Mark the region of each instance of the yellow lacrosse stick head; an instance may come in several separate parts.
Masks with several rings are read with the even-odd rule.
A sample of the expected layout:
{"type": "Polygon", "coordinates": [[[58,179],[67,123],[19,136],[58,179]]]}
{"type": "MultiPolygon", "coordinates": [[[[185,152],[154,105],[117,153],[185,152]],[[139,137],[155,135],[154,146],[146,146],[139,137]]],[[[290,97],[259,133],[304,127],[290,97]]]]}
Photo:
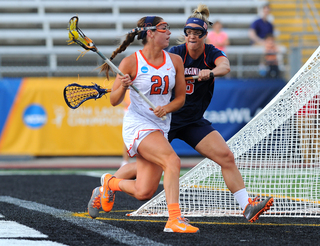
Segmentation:
{"type": "Polygon", "coordinates": [[[71,44],[76,43],[82,47],[87,50],[94,50],[96,49],[95,45],[92,40],[84,35],[84,34],[78,26],[78,24],[79,18],[76,16],[74,16],[70,19],[69,24],[69,28],[68,26],[69,34],[68,32],[69,37],[68,44],[71,44]]]}
{"type": "Polygon", "coordinates": [[[70,44],[75,43],[74,39],[78,39],[79,37],[79,35],[77,31],[76,30],[77,28],[78,18],[79,17],[75,16],[70,19],[68,28],[69,32],[68,31],[69,40],[67,41],[69,45],[70,44]]]}

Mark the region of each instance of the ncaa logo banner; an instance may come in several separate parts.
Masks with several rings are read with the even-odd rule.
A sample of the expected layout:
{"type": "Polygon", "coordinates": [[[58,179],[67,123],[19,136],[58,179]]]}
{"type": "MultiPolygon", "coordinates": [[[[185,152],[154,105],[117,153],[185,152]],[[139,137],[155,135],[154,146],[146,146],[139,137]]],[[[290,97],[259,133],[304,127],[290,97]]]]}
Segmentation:
{"type": "Polygon", "coordinates": [[[105,78],[99,78],[95,77],[91,78],[27,78],[17,81],[9,81],[4,87],[0,87],[0,95],[6,95],[0,98],[2,107],[1,111],[0,130],[1,130],[0,143],[0,154],[7,155],[28,155],[39,156],[44,155],[48,156],[53,155],[121,155],[123,147],[122,134],[122,124],[124,111],[123,106],[113,107],[106,96],[98,100],[90,100],[81,105],[78,109],[72,109],[67,106],[63,97],[63,89],[67,85],[75,82],[84,85],[89,85],[93,82],[103,86],[107,83],[109,83],[106,87],[111,88],[114,80],[110,80],[110,82],[105,82],[105,78]],[[5,86],[9,92],[7,97],[5,86]]]}

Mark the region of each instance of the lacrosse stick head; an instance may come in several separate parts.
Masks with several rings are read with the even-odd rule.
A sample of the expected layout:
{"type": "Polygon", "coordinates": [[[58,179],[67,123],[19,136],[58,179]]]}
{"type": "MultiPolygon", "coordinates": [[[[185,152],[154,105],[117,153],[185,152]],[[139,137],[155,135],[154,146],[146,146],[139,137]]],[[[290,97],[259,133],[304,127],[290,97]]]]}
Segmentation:
{"type": "Polygon", "coordinates": [[[110,90],[112,89],[105,89],[96,84],[95,84],[88,86],[84,85],[80,85],[76,83],[71,83],[73,84],[70,84],[65,87],[63,92],[65,101],[66,103],[70,108],[74,109],[78,108],[81,104],[88,100],[93,99],[97,100],[96,99],[100,98],[105,94],[112,91],[110,90]]]}
{"type": "Polygon", "coordinates": [[[84,35],[84,34],[80,28],[78,26],[79,19],[77,16],[73,16],[69,21],[68,28],[69,33],[69,37],[68,44],[72,44],[75,43],[79,45],[85,49],[88,50],[96,51],[97,49],[94,43],[91,39],[84,35]]]}

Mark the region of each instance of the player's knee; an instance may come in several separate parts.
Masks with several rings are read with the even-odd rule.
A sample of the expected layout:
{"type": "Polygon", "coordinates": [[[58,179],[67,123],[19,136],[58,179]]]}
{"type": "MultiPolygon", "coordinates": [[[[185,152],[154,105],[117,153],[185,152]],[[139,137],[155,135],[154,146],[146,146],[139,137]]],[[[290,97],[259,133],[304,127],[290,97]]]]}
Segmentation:
{"type": "Polygon", "coordinates": [[[165,162],[165,164],[164,171],[177,172],[181,173],[180,172],[181,165],[181,161],[180,158],[175,154],[173,154],[168,157],[168,158],[165,162]]]}
{"type": "Polygon", "coordinates": [[[229,150],[230,151],[226,151],[223,156],[223,160],[224,160],[223,162],[226,168],[227,167],[231,167],[235,166],[235,161],[233,153],[229,150]]]}
{"type": "Polygon", "coordinates": [[[225,158],[226,158],[228,162],[234,163],[234,157],[233,153],[229,150],[229,152],[228,150],[226,154],[225,152],[225,158]]]}
{"type": "Polygon", "coordinates": [[[218,155],[216,155],[212,156],[212,160],[216,162],[218,164],[223,168],[233,168],[231,167],[235,166],[235,161],[233,153],[228,149],[223,149],[225,150],[220,151],[218,155]]]}
{"type": "Polygon", "coordinates": [[[155,192],[155,190],[142,190],[144,191],[139,191],[135,194],[135,198],[141,201],[150,200],[154,194],[155,192]]]}

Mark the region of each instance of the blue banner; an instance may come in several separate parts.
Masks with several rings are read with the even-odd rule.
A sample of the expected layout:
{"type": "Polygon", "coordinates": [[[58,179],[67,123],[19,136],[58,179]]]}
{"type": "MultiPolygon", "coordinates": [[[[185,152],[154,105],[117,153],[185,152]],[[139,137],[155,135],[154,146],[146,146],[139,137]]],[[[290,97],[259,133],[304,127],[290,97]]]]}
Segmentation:
{"type": "MultiPolygon", "coordinates": [[[[242,128],[263,108],[271,101],[286,84],[285,80],[277,79],[251,79],[245,80],[217,78],[215,82],[215,89],[213,98],[204,116],[207,119],[211,122],[213,126],[224,138],[227,141],[242,128]]],[[[172,140],[172,145],[177,154],[183,156],[192,156],[199,155],[198,152],[182,141],[178,139],[172,140]]]]}
{"type": "Polygon", "coordinates": [[[0,137],[5,124],[14,100],[16,99],[16,95],[21,83],[22,79],[20,78],[15,78],[17,79],[11,78],[2,78],[4,79],[0,79],[0,137]]]}
{"type": "MultiPolygon", "coordinates": [[[[23,148],[30,148],[32,139],[36,140],[45,135],[48,139],[48,134],[53,133],[52,140],[46,141],[52,144],[56,142],[64,151],[49,146],[46,155],[52,154],[52,150],[56,150],[55,155],[77,155],[79,152],[71,152],[65,153],[66,146],[62,145],[67,141],[59,142],[62,139],[58,133],[64,129],[71,134],[72,130],[76,126],[69,126],[70,121],[70,117],[82,117],[80,114],[83,110],[74,111],[67,108],[62,97],[62,90],[71,78],[65,78],[65,82],[59,77],[59,83],[50,81],[43,83],[42,79],[35,81],[29,79],[29,83],[26,83],[26,79],[16,78],[18,79],[9,78],[0,80],[0,140],[2,139],[2,148],[6,147],[8,143],[13,145],[10,150],[15,151],[14,154],[31,153],[39,155],[43,153],[44,145],[40,145],[42,150],[37,152],[33,151],[26,152],[23,148]],[[38,105],[42,105],[44,100],[49,100],[46,104],[46,111],[49,118],[44,122],[33,122],[34,118],[28,117],[36,112],[39,115],[44,115],[43,111],[38,105]],[[57,102],[52,99],[48,99],[48,96],[44,97],[42,91],[46,88],[52,93],[56,90],[57,96],[53,96],[57,102]],[[40,90],[37,95],[41,96],[29,98],[31,96],[29,90],[40,90]],[[35,134],[34,131],[40,131],[46,127],[50,130],[45,134],[35,134]],[[21,134],[24,128],[31,133],[25,134],[21,134]],[[8,118],[10,118],[14,124],[8,123],[8,118]],[[3,134],[5,129],[7,134],[3,134]],[[2,138],[7,135],[7,139],[2,138]],[[18,145],[22,142],[26,144],[18,145]],[[42,102],[38,102],[41,98],[42,102]],[[42,125],[46,122],[46,126],[42,125]],[[28,139],[23,141],[20,139],[28,139]]],[[[215,84],[215,89],[212,101],[207,110],[205,116],[227,141],[243,127],[266,105],[272,100],[285,85],[285,81],[281,80],[247,79],[249,80],[227,79],[217,78],[215,84]]],[[[181,156],[199,156],[199,154],[187,144],[180,140],[175,139],[172,143],[174,150],[181,156]]],[[[116,131],[110,126],[111,131],[119,137],[118,146],[119,152],[114,151],[115,141],[112,142],[112,147],[108,148],[109,152],[104,149],[99,152],[100,155],[108,153],[117,153],[122,151],[121,131],[116,131]]],[[[104,108],[106,103],[102,100],[100,101],[91,101],[92,105],[88,102],[82,109],[90,107],[96,107],[101,103],[104,108]]],[[[96,129],[98,126],[86,126],[85,135],[91,129],[96,129]]],[[[91,150],[84,154],[93,155],[98,153],[91,150]]],[[[79,139],[84,139],[83,135],[79,134],[79,139]]],[[[66,136],[67,132],[60,135],[66,136]]],[[[122,114],[118,121],[122,120],[122,114]]],[[[104,137],[102,141],[106,141],[106,137],[104,137]]],[[[105,143],[99,145],[105,147],[105,143]]],[[[95,109],[95,113],[100,112],[95,109]]],[[[116,109],[110,106],[114,111],[116,109]]],[[[119,112],[123,113],[121,108],[119,112]]],[[[98,117],[104,117],[102,114],[98,117]]]]}

